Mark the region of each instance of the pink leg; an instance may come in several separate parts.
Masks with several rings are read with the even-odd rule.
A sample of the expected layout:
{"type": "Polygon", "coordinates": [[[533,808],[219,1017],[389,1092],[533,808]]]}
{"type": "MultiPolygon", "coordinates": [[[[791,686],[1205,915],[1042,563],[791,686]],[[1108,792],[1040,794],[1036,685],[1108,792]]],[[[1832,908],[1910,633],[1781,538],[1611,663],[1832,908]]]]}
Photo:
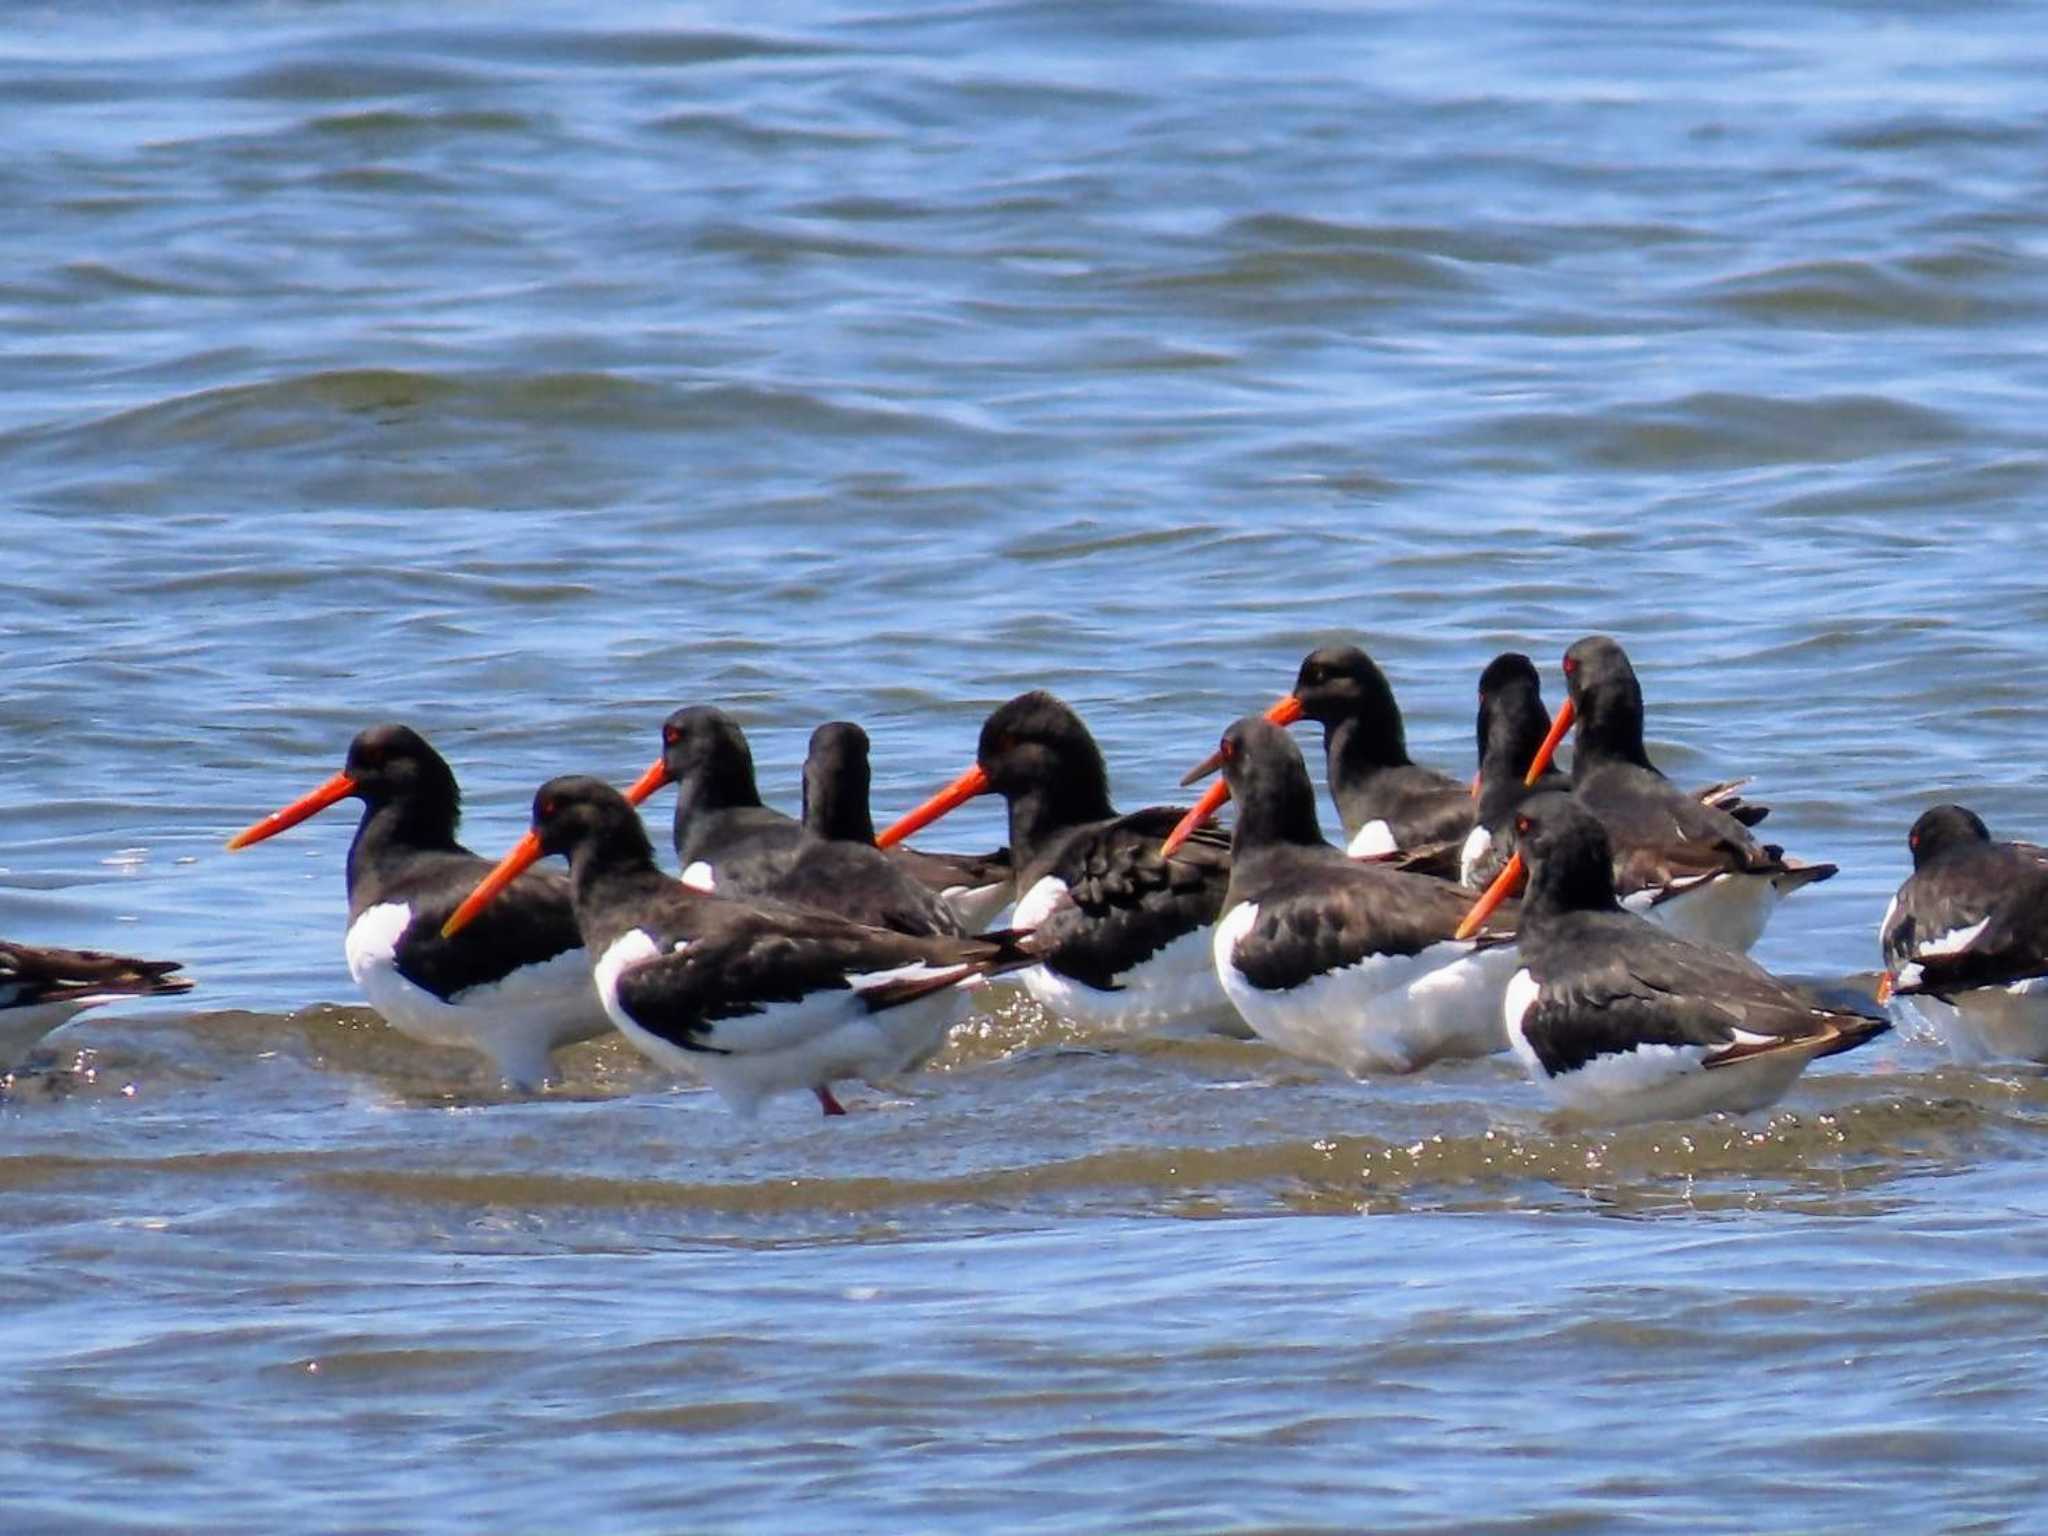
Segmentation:
{"type": "Polygon", "coordinates": [[[827,1084],[821,1084],[814,1087],[814,1092],[820,1103],[825,1116],[845,1116],[847,1112],[843,1105],[838,1101],[827,1084]]]}

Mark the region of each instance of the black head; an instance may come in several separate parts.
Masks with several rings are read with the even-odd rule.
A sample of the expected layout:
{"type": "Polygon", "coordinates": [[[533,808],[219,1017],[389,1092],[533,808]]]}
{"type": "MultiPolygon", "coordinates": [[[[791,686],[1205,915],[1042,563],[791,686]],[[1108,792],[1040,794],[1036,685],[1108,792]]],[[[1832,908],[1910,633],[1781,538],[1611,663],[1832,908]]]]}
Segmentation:
{"type": "Polygon", "coordinates": [[[1231,724],[1220,741],[1221,771],[1238,806],[1234,846],[1243,848],[1275,841],[1322,843],[1314,792],[1300,749],[1290,733],[1259,715],[1248,715],[1231,724]]]}
{"type": "Polygon", "coordinates": [[[1525,915],[1544,910],[1617,910],[1611,844],[1603,824],[1568,793],[1549,791],[1529,796],[1517,810],[1513,824],[1521,854],[1529,866],[1529,885],[1524,904],[1525,915]]]}
{"type": "Polygon", "coordinates": [[[354,783],[354,795],[373,807],[400,801],[435,807],[447,811],[451,820],[460,807],[459,789],[450,766],[416,731],[402,724],[380,724],[362,730],[351,742],[343,770],[354,783]]]}
{"type": "Polygon", "coordinates": [[[662,724],[662,760],[669,777],[680,784],[713,791],[717,803],[760,805],[751,750],[740,727],[723,711],[705,704],[676,709],[662,724]]]}
{"type": "Polygon", "coordinates": [[[1540,676],[1529,655],[1512,652],[1496,656],[1485,668],[1479,681],[1476,729],[1478,759],[1483,768],[1491,754],[1512,762],[1517,760],[1524,770],[1532,760],[1550,726],[1549,714],[1542,704],[1540,676]]]}
{"type": "Polygon", "coordinates": [[[640,852],[651,862],[652,848],[638,814],[622,793],[601,779],[586,775],[565,775],[550,779],[537,790],[533,802],[531,826],[543,854],[575,858],[591,849],[625,849],[640,852]]]}
{"type": "Polygon", "coordinates": [[[1957,847],[1991,843],[1991,835],[1987,826],[1974,812],[1956,804],[1942,804],[1924,811],[1914,822],[1907,839],[1916,869],[1923,867],[1930,861],[1957,847]]]}
{"type": "Polygon", "coordinates": [[[1508,652],[1496,656],[1483,671],[1477,688],[1481,702],[1511,687],[1525,686],[1540,691],[1540,676],[1531,658],[1524,653],[1508,652]]]}
{"type": "Polygon", "coordinates": [[[1391,687],[1382,671],[1367,653],[1355,646],[1331,645],[1313,651],[1301,662],[1293,692],[1305,717],[1326,725],[1356,718],[1377,732],[1388,732],[1405,752],[1401,715],[1391,687]]]}
{"type": "Polygon", "coordinates": [[[1640,684],[1627,654],[1615,640],[1602,634],[1579,639],[1564,654],[1563,665],[1567,686],[1577,714],[1578,755],[1574,763],[1604,756],[1617,756],[1649,766],[1643,747],[1644,707],[1640,684]]]}
{"type": "Polygon", "coordinates": [[[1063,786],[1095,792],[1107,803],[1107,774],[1100,751],[1080,717],[1065,703],[1049,693],[1037,690],[1014,697],[990,714],[981,731],[975,756],[993,791],[1008,796],[1063,786]]]}
{"type": "Polygon", "coordinates": [[[821,725],[811,735],[803,771],[802,821],[816,836],[873,843],[874,835],[870,806],[871,781],[870,744],[867,733],[857,724],[840,721],[821,725]]]}

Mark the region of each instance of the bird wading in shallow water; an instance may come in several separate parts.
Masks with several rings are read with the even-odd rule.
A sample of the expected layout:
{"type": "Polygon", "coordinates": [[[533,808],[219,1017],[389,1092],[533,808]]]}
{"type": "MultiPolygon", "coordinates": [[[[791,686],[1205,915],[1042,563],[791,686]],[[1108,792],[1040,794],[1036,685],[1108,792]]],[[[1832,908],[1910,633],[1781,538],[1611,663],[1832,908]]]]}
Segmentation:
{"type": "Polygon", "coordinates": [[[549,780],[535,795],[531,829],[449,918],[444,931],[457,935],[488,915],[497,900],[542,856],[568,859],[574,907],[604,1010],[628,1040],[655,1062],[703,1077],[737,1113],[751,1117],[766,1098],[785,1091],[810,1090],[828,1116],[845,1113],[831,1090],[836,1080],[886,1078],[929,1060],[970,1003],[967,987],[984,977],[1031,963],[1011,934],[983,938],[915,937],[864,926],[831,914],[772,902],[752,903],[706,893],[662,874],[638,814],[621,793],[593,777],[571,776],[549,780]]]}
{"type": "MultiPolygon", "coordinates": [[[[1741,952],[1753,947],[1779,900],[1788,893],[1834,876],[1836,865],[1793,861],[1778,846],[1759,844],[1748,829],[1766,810],[1737,801],[1731,810],[1674,786],[1648,759],[1644,742],[1644,707],[1641,687],[1627,655],[1613,639],[1595,635],[1576,641],[1563,656],[1569,694],[1526,777],[1532,785],[1548,768],[1564,736],[1577,729],[1571,777],[1573,795],[1603,823],[1614,854],[1614,879],[1625,905],[1680,935],[1741,952]]],[[[1705,793],[1722,800],[1735,786],[1725,784],[1705,793]]]]}
{"type": "Polygon", "coordinates": [[[124,999],[183,995],[195,985],[189,977],[172,974],[180,969],[180,962],[147,960],[102,952],[35,946],[0,940],[0,1072],[10,1071],[45,1037],[87,1009],[124,999]]]}
{"type": "Polygon", "coordinates": [[[1914,869],[1890,902],[1879,932],[1886,973],[1880,985],[1880,1000],[1908,999],[1934,1021],[1959,1063],[1974,1064],[1997,1060],[2048,1062],[2048,850],[2031,843],[1994,841],[1985,823],[1971,810],[1952,804],[1933,807],[1917,818],[1907,837],[1914,869]]]}
{"type": "MultiPolygon", "coordinates": [[[[1516,813],[1515,830],[1529,873],[1517,931],[1520,966],[1505,989],[1504,1020],[1512,1048],[1528,1073],[1570,1116],[1604,1124],[1756,1111],[1778,1100],[1810,1061],[1861,1045],[1890,1027],[1881,1015],[1826,1005],[1732,951],[1689,941],[1621,908],[1613,885],[1613,856],[1602,822],[1567,794],[1532,796],[1516,813]]],[[[1469,914],[1461,932],[1484,920],[1514,883],[1512,867],[1504,870],[1469,914]]]]}
{"type": "Polygon", "coordinates": [[[456,841],[461,799],[453,771],[424,738],[405,725],[387,724],[368,727],[352,740],[342,770],[305,796],[238,833],[226,846],[233,851],[273,837],[345,799],[360,799],[364,808],[346,860],[349,917],[344,949],[350,974],[369,1002],[394,1028],[420,1041],[482,1052],[510,1085],[530,1091],[545,1082],[553,1048],[600,1036],[612,1028],[591,986],[591,971],[576,928],[567,880],[559,872],[539,871],[508,893],[487,922],[451,939],[441,925],[492,865],[456,841]]]}
{"type": "Polygon", "coordinates": [[[715,707],[695,706],[675,711],[662,726],[662,755],[626,793],[636,807],[671,781],[679,786],[674,838],[686,885],[743,899],[767,899],[834,913],[860,923],[915,936],[961,934],[959,918],[945,901],[869,841],[831,838],[762,805],[756,785],[751,751],[739,727],[715,707]]]}
{"type": "Polygon", "coordinates": [[[975,766],[880,834],[883,845],[893,845],[981,793],[999,793],[1007,801],[1011,857],[1017,872],[1013,927],[1030,931],[1040,963],[1020,973],[1021,984],[1048,1011],[1104,1033],[1155,1031],[1245,1033],[1245,1027],[1218,982],[1211,957],[1209,930],[1219,914],[1229,875],[1228,839],[1209,829],[1192,837],[1169,857],[1159,847],[1181,816],[1183,808],[1154,808],[1119,815],[1110,802],[1106,764],[1077,713],[1050,694],[1035,690],[1012,699],[991,713],[980,732],[975,766]]]}
{"type": "MultiPolygon", "coordinates": [[[[1230,880],[1213,942],[1214,967],[1227,994],[1257,1035],[1284,1050],[1358,1074],[1410,1072],[1441,1059],[1480,1056],[1508,1048],[1502,1021],[1503,992],[1518,963],[1508,927],[1514,914],[1497,914],[1498,927],[1467,940],[1452,937],[1471,902],[1470,893],[1447,880],[1350,857],[1322,839],[1310,780],[1297,745],[1283,729],[1256,715],[1235,722],[1223,736],[1217,756],[1238,808],[1233,837],[1230,880]]],[[[1164,845],[1169,854],[1198,826],[1199,808],[1189,812],[1164,845]]]]}

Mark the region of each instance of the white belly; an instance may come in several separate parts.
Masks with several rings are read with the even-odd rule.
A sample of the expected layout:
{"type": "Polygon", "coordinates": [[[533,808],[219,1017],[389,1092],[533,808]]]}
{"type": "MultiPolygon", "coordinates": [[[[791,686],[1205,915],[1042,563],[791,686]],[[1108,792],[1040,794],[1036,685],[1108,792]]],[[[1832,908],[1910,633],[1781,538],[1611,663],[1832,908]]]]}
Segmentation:
{"type": "MultiPolygon", "coordinates": [[[[1248,1029],[1218,982],[1211,954],[1210,929],[1199,929],[1179,937],[1146,960],[1115,977],[1115,989],[1096,988],[1038,965],[1012,974],[1034,1000],[1051,1013],[1102,1034],[1224,1035],[1245,1039],[1248,1029]]],[[[1067,886],[1056,878],[1044,876],[1018,899],[1011,923],[1021,931],[1038,927],[1066,900],[1067,886]]]]}
{"type": "Polygon", "coordinates": [[[1383,857],[1398,852],[1398,844],[1388,823],[1383,819],[1375,819],[1364,824],[1351,839],[1346,850],[1349,857],[1362,859],[1383,857]]]}
{"type": "Polygon", "coordinates": [[[499,982],[473,987],[446,1001],[408,981],[397,969],[394,949],[412,917],[409,904],[387,903],[369,909],[348,928],[345,950],[349,971],[371,1006],[394,1028],[425,1043],[471,1049],[487,1055],[507,1082],[526,1090],[537,1088],[547,1079],[550,1050],[605,1033],[611,1027],[593,989],[587,955],[579,948],[516,970],[499,982]]]}
{"type": "Polygon", "coordinates": [[[1640,913],[1668,931],[1701,944],[1745,954],[1756,944],[1782,895],[1768,875],[1724,874],[1705,879],[1652,906],[1647,892],[1638,892],[1622,900],[1625,909],[1640,913]]]}
{"type": "Polygon", "coordinates": [[[0,1009],[0,1074],[14,1069],[44,1038],[92,1004],[80,1001],[43,1003],[0,1009]]]}
{"type": "Polygon", "coordinates": [[[1438,1060],[1484,1056],[1508,1048],[1503,1021],[1503,993],[1519,962],[1512,945],[1476,951],[1470,943],[1444,942],[1413,956],[1376,956],[1286,990],[1262,990],[1248,983],[1232,959],[1236,946],[1257,920],[1256,904],[1240,903],[1216,926],[1213,945],[1215,969],[1226,994],[1258,1037],[1291,1054],[1332,1065],[1354,1075],[1413,1072],[1438,1060]]]}
{"type": "Polygon", "coordinates": [[[2048,1064],[2048,979],[2034,978],[2004,987],[1983,987],[1957,993],[1953,1005],[1931,997],[1913,997],[1899,1000],[1902,1005],[1910,1005],[1935,1027],[1960,1065],[1980,1065],[2003,1061],[2024,1061],[2048,1064]]]}
{"type": "Polygon", "coordinates": [[[1504,1012],[1511,1044],[1518,1061],[1558,1108],[1573,1120],[1609,1125],[1696,1117],[1713,1113],[1743,1114],[1764,1108],[1781,1098],[1811,1059],[1809,1050],[1788,1050],[1761,1055],[1709,1071],[1702,1064],[1708,1050],[1694,1046],[1642,1045],[1629,1052],[1604,1055],[1576,1070],[1553,1077],[1546,1073],[1521,1028],[1522,1020],[1537,991],[1527,971],[1519,971],[1509,984],[1504,1012]]]}
{"type": "Polygon", "coordinates": [[[996,925],[1001,914],[1011,901],[1011,884],[1007,880],[982,886],[967,886],[951,887],[940,893],[966,934],[977,934],[987,931],[996,925]]]}
{"type": "MultiPolygon", "coordinates": [[[[634,1047],[661,1066],[701,1078],[740,1116],[752,1118],[765,1100],[780,1093],[805,1092],[849,1077],[872,1081],[912,1069],[935,1055],[970,1006],[970,991],[956,985],[880,1012],[870,1011],[850,989],[817,991],[796,1002],[769,1004],[758,1013],[713,1024],[705,1041],[719,1050],[689,1050],[647,1029],[620,1006],[617,984],[623,972],[660,954],[650,935],[635,929],[612,944],[593,968],[596,990],[610,1019],[634,1047]]],[[[895,972],[855,981],[881,980],[895,972]]]]}

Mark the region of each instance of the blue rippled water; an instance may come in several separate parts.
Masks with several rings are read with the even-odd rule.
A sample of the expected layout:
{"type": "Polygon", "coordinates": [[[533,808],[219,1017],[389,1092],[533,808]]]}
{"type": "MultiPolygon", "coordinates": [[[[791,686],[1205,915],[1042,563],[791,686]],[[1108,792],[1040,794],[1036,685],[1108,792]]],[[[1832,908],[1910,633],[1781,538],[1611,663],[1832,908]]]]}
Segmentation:
{"type": "MultiPolygon", "coordinates": [[[[1844,872],[1781,910],[1759,957],[1808,975],[1865,970],[1920,807],[1960,797],[2007,834],[2041,837],[2048,607],[2038,569],[2048,351],[2048,32],[2030,4],[1380,5],[414,6],[339,2],[18,9],[0,39],[0,201],[12,214],[0,290],[0,932],[181,956],[202,981],[194,1005],[93,1016],[0,1104],[0,1326],[15,1385],[0,1418],[9,1530],[1178,1530],[2033,1529],[2040,1514],[2043,1085],[1954,1067],[1915,1031],[1820,1071],[1770,1120],[1590,1136],[1552,1131],[1504,1063],[1359,1086],[1252,1047],[1166,1044],[1101,1053],[1029,1008],[985,1014],[908,1100],[872,1099],[832,1127],[790,1111],[746,1127],[606,1042],[578,1048],[559,1094],[507,1103],[464,1060],[395,1038],[357,1005],[340,954],[344,828],[334,816],[230,859],[223,837],[331,773],[361,724],[409,719],[457,764],[479,849],[508,845],[548,773],[638,771],[676,703],[731,708],[785,805],[812,725],[850,716],[875,736],[877,806],[897,810],[965,765],[982,715],[1023,687],[1053,687],[1097,729],[1124,803],[1160,801],[1233,716],[1271,701],[1315,642],[1357,638],[1394,677],[1418,756],[1463,772],[1478,668],[1508,646],[1544,662],[1589,630],[1623,638],[1651,694],[1652,751],[1684,781],[1753,774],[1775,838],[1844,872]]],[[[964,846],[1000,835],[980,805],[947,823],[964,846]]]]}

